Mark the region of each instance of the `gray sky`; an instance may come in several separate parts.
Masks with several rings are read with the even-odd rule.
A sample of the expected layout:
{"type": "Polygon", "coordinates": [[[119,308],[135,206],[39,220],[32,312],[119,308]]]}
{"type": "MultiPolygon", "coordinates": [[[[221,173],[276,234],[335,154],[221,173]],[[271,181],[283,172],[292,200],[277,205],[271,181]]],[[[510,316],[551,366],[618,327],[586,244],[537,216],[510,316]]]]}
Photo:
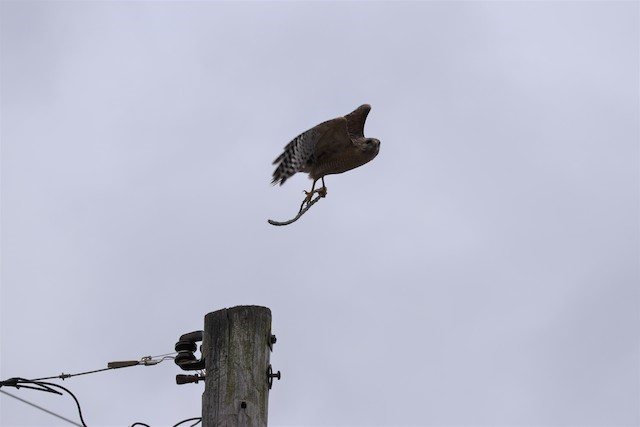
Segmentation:
{"type": "MultiPolygon", "coordinates": [[[[179,335],[202,328],[206,312],[251,303],[270,307],[278,340],[271,362],[284,375],[270,393],[270,425],[639,425],[640,421],[639,2],[632,2],[204,2],[53,2],[5,1],[0,3],[2,212],[1,377],[40,377],[107,367],[107,362],[170,352],[179,335]],[[360,169],[327,178],[328,195],[291,227],[271,227],[265,220],[292,218],[311,182],[299,173],[282,187],[270,187],[273,160],[293,137],[320,122],[347,113],[364,102],[373,105],[364,134],[382,140],[380,156],[360,169]]],[[[78,395],[88,425],[170,424],[200,414],[202,384],[177,386],[173,375],[182,372],[171,362],[68,379],[62,384],[78,395]]],[[[55,426],[61,421],[0,394],[2,426],[55,426]]],[[[71,399],[33,391],[7,390],[72,419],[78,419],[71,399]]]]}

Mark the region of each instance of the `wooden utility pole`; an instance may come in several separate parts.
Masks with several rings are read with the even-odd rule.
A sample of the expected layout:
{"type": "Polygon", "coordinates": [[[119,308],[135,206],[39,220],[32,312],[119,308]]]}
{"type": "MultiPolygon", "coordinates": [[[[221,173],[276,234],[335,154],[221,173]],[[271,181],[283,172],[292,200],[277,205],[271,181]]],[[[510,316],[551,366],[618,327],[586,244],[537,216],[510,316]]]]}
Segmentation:
{"type": "Polygon", "coordinates": [[[267,307],[253,306],[238,306],[232,308],[219,310],[206,315],[202,347],[202,355],[205,360],[206,377],[202,403],[202,427],[243,427],[248,426],[267,427],[270,362],[270,352],[275,339],[271,334],[271,312],[267,307]]]}

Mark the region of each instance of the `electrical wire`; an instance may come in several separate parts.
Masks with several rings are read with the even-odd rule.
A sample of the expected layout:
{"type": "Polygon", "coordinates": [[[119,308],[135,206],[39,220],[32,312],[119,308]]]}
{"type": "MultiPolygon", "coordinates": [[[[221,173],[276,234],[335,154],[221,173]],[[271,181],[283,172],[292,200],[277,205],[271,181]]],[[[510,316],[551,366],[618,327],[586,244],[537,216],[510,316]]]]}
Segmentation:
{"type": "Polygon", "coordinates": [[[24,399],[2,390],[0,390],[0,393],[4,394],[38,409],[44,412],[63,420],[71,424],[79,427],[83,427],[82,424],[79,424],[74,421],[67,418],[47,409],[33,403],[24,399]]]}
{"type": "Polygon", "coordinates": [[[80,420],[82,424],[78,424],[48,410],[4,391],[0,390],[2,393],[24,402],[45,412],[81,427],[86,427],[79,401],[71,391],[64,387],[55,383],[45,382],[42,380],[59,379],[64,379],[72,377],[91,374],[108,370],[140,365],[151,366],[168,359],[176,359],[171,355],[176,354],[176,352],[153,356],[148,356],[142,357],[138,362],[137,360],[120,362],[110,362],[106,368],[89,371],[73,374],[68,374],[62,373],[61,375],[55,376],[32,379],[26,379],[17,377],[2,381],[0,381],[0,387],[15,387],[16,389],[23,388],[52,393],[62,395],[63,393],[53,388],[54,387],[62,390],[69,394],[75,402],[77,407],[80,420]]]}
{"type": "MultiPolygon", "coordinates": [[[[174,351],[174,352],[164,354],[153,356],[148,356],[153,359],[162,358],[168,358],[166,357],[168,356],[172,356],[178,353],[174,351]]],[[[168,357],[173,359],[176,357],[168,357]]]]}
{"type": "Polygon", "coordinates": [[[175,359],[173,355],[177,353],[175,352],[154,356],[146,356],[137,361],[136,360],[123,362],[110,362],[106,368],[99,369],[73,374],[67,374],[63,373],[59,375],[34,379],[31,381],[40,381],[54,379],[60,379],[64,380],[68,378],[96,373],[114,369],[120,369],[126,367],[141,365],[149,366],[157,364],[168,359],[175,359]]]}
{"type": "Polygon", "coordinates": [[[62,395],[62,393],[51,388],[54,387],[58,388],[69,394],[74,400],[76,404],[80,420],[82,424],[82,427],[87,427],[83,417],[81,407],[79,402],[75,395],[68,389],[60,385],[53,383],[30,380],[22,378],[11,378],[11,379],[0,382],[0,387],[7,386],[15,387],[16,389],[23,388],[27,388],[42,391],[50,392],[62,395]],[[29,385],[23,385],[25,384],[31,384],[29,385]]]}
{"type": "Polygon", "coordinates": [[[79,402],[75,395],[69,390],[66,388],[60,385],[53,383],[37,382],[40,384],[42,384],[59,388],[67,392],[74,400],[76,404],[79,416],[81,422],[84,427],[88,427],[87,426],[83,418],[81,407],[79,402]]]}
{"type": "MultiPolygon", "coordinates": [[[[139,365],[152,366],[168,359],[176,359],[173,355],[177,352],[159,354],[158,356],[147,356],[143,357],[139,360],[131,360],[119,362],[109,362],[106,368],[96,369],[92,371],[80,372],[76,374],[67,374],[63,373],[52,377],[37,378],[29,380],[24,378],[10,378],[4,381],[0,381],[0,387],[7,387],[24,388],[62,395],[63,393],[53,388],[54,387],[63,390],[72,397],[76,404],[81,425],[51,411],[5,391],[0,390],[0,392],[4,394],[34,407],[49,414],[81,427],[87,427],[82,414],[82,409],[78,400],[74,394],[68,389],[58,384],[46,382],[42,380],[47,380],[60,379],[64,381],[67,378],[76,377],[82,375],[87,375],[114,369],[126,368],[139,365]]],[[[190,418],[174,425],[176,427],[183,423],[190,421],[198,420],[189,427],[193,427],[200,423],[201,418],[190,418]]],[[[150,427],[146,424],[142,423],[136,423],[131,426],[139,425],[145,427],[150,427]]]]}
{"type": "MultiPolygon", "coordinates": [[[[195,418],[191,418],[183,420],[173,425],[172,427],[177,427],[187,422],[194,421],[196,422],[192,424],[188,427],[194,427],[200,423],[202,419],[201,417],[193,417],[195,418]]],[[[151,427],[150,425],[140,422],[136,422],[129,427],[132,427],[140,426],[143,427],[151,427]]]]}
{"type": "Polygon", "coordinates": [[[173,425],[172,427],[177,427],[181,424],[191,421],[197,421],[189,426],[189,427],[193,427],[197,425],[201,422],[202,418],[200,417],[196,417],[194,418],[186,419],[178,423],[173,425]]]}
{"type": "Polygon", "coordinates": [[[109,367],[105,368],[95,370],[80,373],[72,374],[66,374],[62,373],[61,375],[41,378],[33,379],[33,381],[37,381],[55,379],[64,379],[72,377],[90,374],[104,371],[113,369],[117,369],[116,368],[109,367]]]}
{"type": "MultiPolygon", "coordinates": [[[[80,414],[81,419],[83,424],[80,424],[74,421],[22,398],[0,389],[0,393],[4,394],[51,415],[78,427],[87,427],[82,419],[82,415],[80,414]]],[[[172,427],[177,427],[187,422],[196,421],[188,427],[194,427],[200,423],[202,419],[201,417],[195,417],[193,418],[185,419],[173,425],[172,427]]],[[[21,385],[17,385],[21,382],[17,381],[16,384],[18,388],[29,388],[44,391],[49,391],[44,388],[40,388],[21,385]]],[[[136,422],[129,427],[134,427],[138,426],[143,427],[151,427],[150,425],[140,422],[136,422]]],[[[50,391],[59,394],[63,394],[54,390],[50,391]]],[[[71,392],[65,389],[68,392],[75,398],[71,392]]],[[[9,384],[1,384],[5,386],[9,384]]]]}

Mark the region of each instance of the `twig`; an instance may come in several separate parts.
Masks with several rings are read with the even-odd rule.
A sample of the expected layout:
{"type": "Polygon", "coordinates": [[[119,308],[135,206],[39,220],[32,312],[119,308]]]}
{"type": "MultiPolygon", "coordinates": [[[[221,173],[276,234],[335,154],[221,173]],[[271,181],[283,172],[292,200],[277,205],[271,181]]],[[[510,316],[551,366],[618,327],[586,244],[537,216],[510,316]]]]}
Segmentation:
{"type": "Polygon", "coordinates": [[[268,223],[275,226],[281,226],[288,225],[296,221],[305,213],[320,199],[324,197],[324,195],[318,195],[318,196],[306,204],[293,219],[287,221],[281,222],[268,219],[268,223]]]}

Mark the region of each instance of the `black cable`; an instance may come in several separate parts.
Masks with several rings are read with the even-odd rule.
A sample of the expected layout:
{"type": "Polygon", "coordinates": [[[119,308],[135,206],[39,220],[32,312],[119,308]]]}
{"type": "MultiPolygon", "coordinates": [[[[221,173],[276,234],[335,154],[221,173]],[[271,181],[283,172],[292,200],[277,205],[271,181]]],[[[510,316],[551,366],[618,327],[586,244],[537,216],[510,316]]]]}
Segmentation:
{"type": "Polygon", "coordinates": [[[82,425],[77,423],[54,412],[33,403],[5,391],[1,390],[0,389],[0,393],[4,394],[38,409],[44,412],[61,419],[71,424],[79,427],[83,427],[82,425]]]}
{"type": "Polygon", "coordinates": [[[195,418],[186,419],[181,421],[176,424],[175,424],[171,427],[177,427],[181,424],[191,421],[196,421],[195,423],[188,427],[193,427],[200,423],[201,421],[201,417],[193,417],[195,418]]]}
{"type": "Polygon", "coordinates": [[[48,387],[43,386],[37,387],[28,386],[24,385],[18,385],[14,387],[17,389],[21,388],[30,389],[46,392],[54,393],[55,394],[61,395],[64,394],[56,390],[54,390],[48,387]]]}
{"type": "Polygon", "coordinates": [[[16,389],[23,388],[31,389],[35,390],[48,392],[56,394],[62,395],[62,393],[47,386],[42,384],[36,384],[36,387],[33,386],[23,385],[23,382],[28,382],[32,380],[26,380],[22,378],[10,378],[10,379],[0,382],[0,387],[5,386],[15,387],[16,389]]]}
{"type": "MultiPolygon", "coordinates": [[[[150,366],[162,362],[163,360],[175,358],[169,355],[175,354],[175,352],[156,356],[149,356],[143,357],[140,361],[110,362],[106,368],[89,371],[73,374],[62,374],[57,376],[38,378],[37,379],[11,378],[0,382],[0,387],[10,387],[31,389],[41,391],[63,395],[63,393],[50,387],[56,387],[68,393],[75,401],[82,427],[87,427],[83,417],[81,407],[79,402],[75,395],[68,389],[60,385],[42,381],[52,379],[64,379],[76,376],[91,374],[108,370],[117,369],[125,367],[140,365],[150,366]],[[154,359],[161,358],[158,360],[154,359]]],[[[79,425],[54,413],[8,393],[2,392],[8,395],[31,405],[46,412],[70,422],[74,424],[79,425]]],[[[198,420],[189,427],[195,426],[201,422],[201,418],[190,418],[177,423],[172,427],[177,427],[185,422],[198,420]]],[[[149,425],[137,422],[131,426],[151,427],[149,425]]]]}
{"type": "Polygon", "coordinates": [[[54,393],[62,395],[62,393],[50,387],[56,387],[65,391],[74,399],[78,410],[79,417],[83,427],[87,427],[87,426],[83,418],[81,407],[79,402],[75,395],[68,389],[60,385],[53,383],[30,380],[22,378],[11,378],[11,379],[0,382],[0,387],[5,386],[11,386],[17,388],[26,388],[54,393]],[[40,387],[35,387],[28,385],[24,385],[25,383],[35,385],[40,387]]]}
{"type": "MultiPolygon", "coordinates": [[[[191,418],[183,420],[172,426],[173,427],[177,427],[184,423],[191,421],[197,421],[189,426],[190,427],[194,427],[200,423],[201,421],[201,417],[193,417],[195,418],[191,418]]],[[[140,422],[136,422],[129,427],[132,427],[140,426],[143,427],[151,427],[150,425],[140,422]]]]}
{"type": "MultiPolygon", "coordinates": [[[[83,417],[81,407],[79,402],[75,395],[68,389],[58,384],[21,378],[12,378],[1,382],[0,383],[0,387],[5,386],[15,387],[16,389],[25,388],[53,393],[61,395],[64,394],[50,387],[53,387],[59,388],[69,394],[74,400],[77,407],[81,425],[74,422],[48,410],[18,397],[0,390],[3,393],[22,401],[43,411],[76,425],[83,427],[87,427],[83,417]]],[[[172,427],[177,427],[187,422],[196,421],[188,427],[194,427],[201,423],[201,417],[193,417],[181,421],[173,425],[172,427]]],[[[136,422],[129,427],[139,426],[144,427],[152,427],[147,424],[139,422],[136,422]]]]}
{"type": "Polygon", "coordinates": [[[54,383],[38,382],[41,384],[57,387],[67,392],[74,400],[76,404],[78,411],[79,417],[81,422],[84,427],[88,427],[87,426],[83,418],[81,407],[79,402],[75,395],[69,390],[66,388],[60,385],[54,383]]]}

